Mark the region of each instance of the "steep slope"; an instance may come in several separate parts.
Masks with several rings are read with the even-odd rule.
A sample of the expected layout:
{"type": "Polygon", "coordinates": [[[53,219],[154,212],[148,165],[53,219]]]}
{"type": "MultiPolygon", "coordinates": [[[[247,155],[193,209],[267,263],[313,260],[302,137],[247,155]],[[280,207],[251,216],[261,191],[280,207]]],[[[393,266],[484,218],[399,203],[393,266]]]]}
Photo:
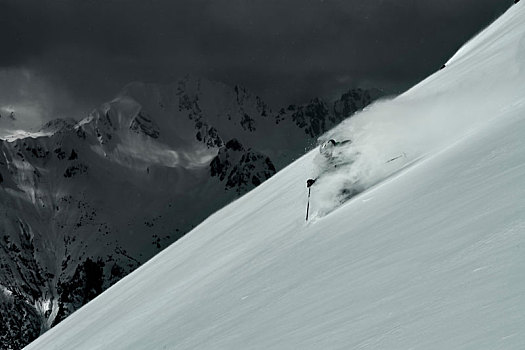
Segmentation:
{"type": "MultiPolygon", "coordinates": [[[[155,349],[318,348],[343,349],[521,349],[525,347],[524,284],[525,168],[522,163],[525,158],[525,84],[525,7],[520,2],[464,47],[448,62],[447,67],[393,101],[378,104],[326,135],[353,136],[355,163],[363,167],[365,191],[338,207],[332,203],[332,209],[304,224],[305,196],[304,179],[316,170],[317,151],[312,151],[245,196],[212,215],[198,227],[30,345],[27,349],[155,349]],[[406,152],[402,161],[386,163],[388,152],[406,152]]],[[[323,173],[312,191],[314,212],[323,190],[341,190],[346,184],[335,179],[348,176],[348,167],[323,173]]]]}
{"type": "Polygon", "coordinates": [[[49,122],[39,132],[21,132],[7,137],[0,144],[0,307],[0,343],[2,348],[18,349],[63,319],[199,223],[214,211],[263,182],[296,157],[322,132],[356,110],[371,102],[369,91],[357,89],[332,104],[316,100],[287,112],[272,112],[261,99],[243,89],[201,79],[187,77],[168,86],[138,83],[129,84],[116,99],[101,106],[80,122],[59,119],[49,122]],[[309,106],[323,106],[319,110],[309,106]]]}

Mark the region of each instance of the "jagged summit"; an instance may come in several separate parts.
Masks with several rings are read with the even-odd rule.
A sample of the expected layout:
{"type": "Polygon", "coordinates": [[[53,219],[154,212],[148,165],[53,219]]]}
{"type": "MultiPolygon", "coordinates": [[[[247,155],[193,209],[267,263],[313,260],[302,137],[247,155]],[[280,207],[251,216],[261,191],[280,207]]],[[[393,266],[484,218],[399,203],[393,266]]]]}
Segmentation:
{"type": "Polygon", "coordinates": [[[39,131],[41,132],[48,133],[53,133],[60,132],[64,130],[71,130],[77,125],[77,121],[73,119],[65,119],[59,118],[50,121],[46,123],[41,127],[39,131]]]}

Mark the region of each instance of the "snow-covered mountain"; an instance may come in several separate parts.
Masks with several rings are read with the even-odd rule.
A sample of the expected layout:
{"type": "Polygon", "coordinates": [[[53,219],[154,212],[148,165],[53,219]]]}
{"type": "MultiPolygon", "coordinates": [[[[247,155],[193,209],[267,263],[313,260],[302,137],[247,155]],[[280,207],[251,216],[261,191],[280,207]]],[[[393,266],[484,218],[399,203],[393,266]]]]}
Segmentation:
{"type": "Polygon", "coordinates": [[[525,349],[525,283],[523,278],[525,265],[525,138],[525,5],[521,1],[459,50],[444,68],[396,99],[376,104],[337,127],[324,137],[352,138],[353,143],[344,145],[340,153],[348,161],[334,170],[320,164],[317,149],[305,155],[254,190],[212,215],[196,228],[31,344],[27,349],[407,349],[525,349]],[[304,180],[315,173],[321,175],[312,187],[311,207],[312,221],[304,222],[307,196],[304,180]],[[341,204],[334,194],[358,186],[362,193],[341,204]],[[390,162],[391,156],[404,152],[402,157],[390,162]]]}
{"type": "Polygon", "coordinates": [[[112,101],[101,106],[80,122],[59,119],[49,122],[38,131],[7,136],[0,144],[0,315],[0,341],[2,348],[17,349],[57,323],[194,227],[214,211],[263,182],[310,147],[318,135],[371,102],[375,93],[359,89],[351,90],[337,101],[329,103],[317,99],[304,106],[292,106],[274,112],[258,97],[239,87],[232,87],[198,78],[187,77],[168,86],[138,83],[130,84],[112,101]]]}

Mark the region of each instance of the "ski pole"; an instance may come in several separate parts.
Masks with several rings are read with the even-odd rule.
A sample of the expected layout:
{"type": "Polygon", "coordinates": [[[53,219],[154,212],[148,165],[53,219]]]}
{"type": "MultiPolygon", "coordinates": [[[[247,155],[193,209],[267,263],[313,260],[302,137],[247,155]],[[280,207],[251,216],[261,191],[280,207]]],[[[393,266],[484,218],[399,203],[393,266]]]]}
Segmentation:
{"type": "Polygon", "coordinates": [[[317,178],[315,179],[308,179],[307,181],[308,195],[307,208],[306,217],[306,221],[308,221],[309,207],[309,203],[311,191],[311,187],[315,182],[317,179],[317,178]]]}
{"type": "Polygon", "coordinates": [[[311,188],[308,188],[308,197],[307,206],[306,217],[306,221],[308,221],[309,207],[309,202],[310,198],[311,188]]]}

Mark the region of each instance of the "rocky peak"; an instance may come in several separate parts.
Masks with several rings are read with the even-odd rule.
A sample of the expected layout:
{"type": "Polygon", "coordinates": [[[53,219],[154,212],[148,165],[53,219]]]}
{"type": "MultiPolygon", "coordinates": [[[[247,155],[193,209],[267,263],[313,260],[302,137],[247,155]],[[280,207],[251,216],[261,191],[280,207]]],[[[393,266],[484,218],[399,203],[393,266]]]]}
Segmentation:
{"type": "Polygon", "coordinates": [[[225,146],[220,148],[217,156],[210,162],[210,175],[213,177],[218,177],[219,181],[224,182],[224,188],[228,190],[232,189],[239,194],[245,193],[265,181],[276,173],[276,169],[269,157],[261,153],[251,149],[246,150],[238,140],[233,139],[227,142],[225,146]]]}
{"type": "Polygon", "coordinates": [[[73,130],[73,129],[77,123],[77,121],[71,118],[66,119],[58,118],[45,123],[39,130],[41,132],[45,132],[54,133],[73,130]]]}
{"type": "Polygon", "coordinates": [[[129,129],[139,134],[142,134],[155,139],[159,138],[160,130],[156,124],[146,113],[141,111],[137,116],[133,118],[129,129]]]}
{"type": "Polygon", "coordinates": [[[226,148],[234,151],[243,151],[244,149],[242,145],[238,140],[234,138],[228,141],[225,146],[226,148]]]}

